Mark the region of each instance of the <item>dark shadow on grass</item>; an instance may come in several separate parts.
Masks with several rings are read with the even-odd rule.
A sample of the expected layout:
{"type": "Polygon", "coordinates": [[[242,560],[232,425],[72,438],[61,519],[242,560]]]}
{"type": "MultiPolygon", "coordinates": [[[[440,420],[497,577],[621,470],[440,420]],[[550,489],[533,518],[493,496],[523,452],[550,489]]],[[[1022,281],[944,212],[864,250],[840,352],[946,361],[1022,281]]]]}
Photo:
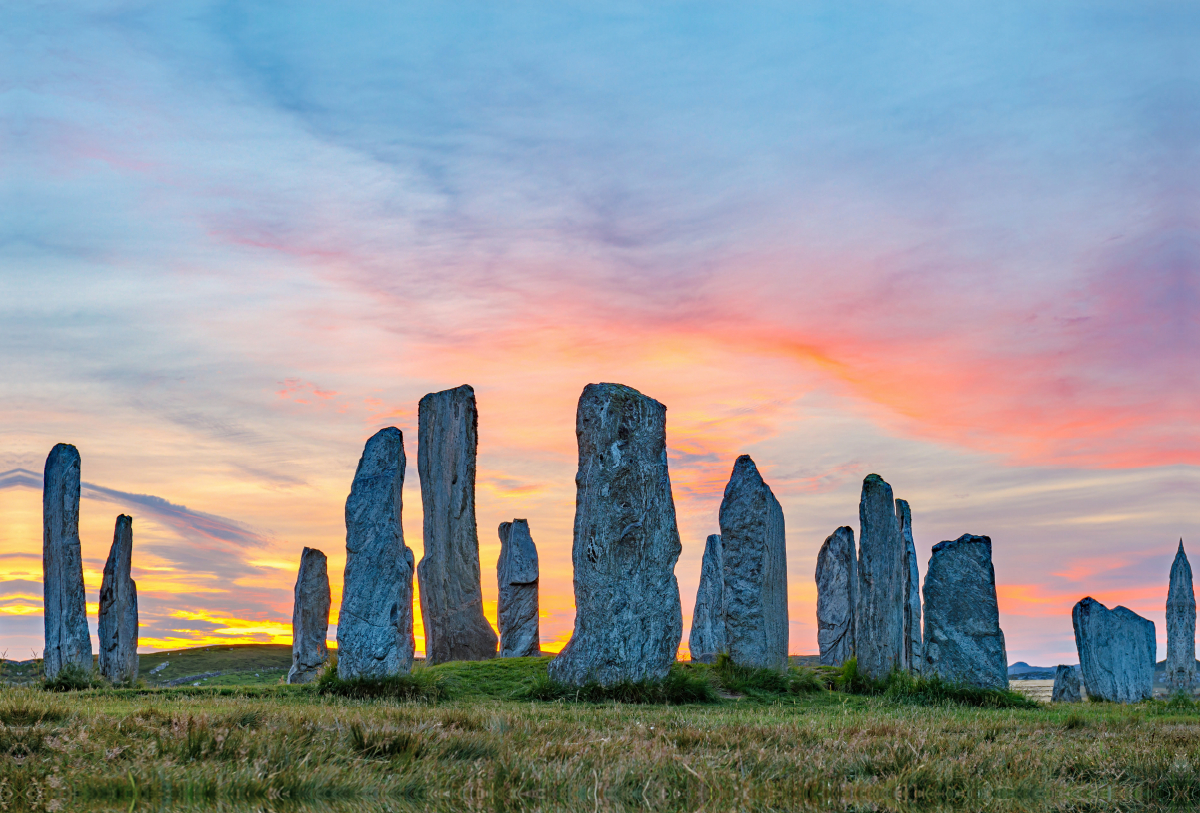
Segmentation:
{"type": "Polygon", "coordinates": [[[714,703],[720,698],[713,684],[705,674],[676,663],[663,680],[623,681],[606,686],[594,681],[578,686],[556,683],[545,672],[538,675],[515,695],[521,700],[564,701],[592,703],[616,702],[634,704],[680,705],[714,703]]]}
{"type": "Polygon", "coordinates": [[[425,669],[417,669],[407,675],[394,675],[376,679],[363,677],[348,679],[341,679],[334,669],[326,669],[312,685],[319,694],[325,696],[337,696],[360,700],[389,699],[434,703],[449,699],[450,694],[447,680],[425,669]]]}

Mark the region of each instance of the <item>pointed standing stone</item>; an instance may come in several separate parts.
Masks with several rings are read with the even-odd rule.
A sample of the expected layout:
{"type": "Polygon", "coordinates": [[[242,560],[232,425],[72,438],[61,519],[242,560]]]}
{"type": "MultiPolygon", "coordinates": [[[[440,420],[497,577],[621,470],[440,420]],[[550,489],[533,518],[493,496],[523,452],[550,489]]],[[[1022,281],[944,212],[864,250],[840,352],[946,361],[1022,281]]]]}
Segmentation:
{"type": "Polygon", "coordinates": [[[411,672],[414,650],[412,594],[413,553],[404,543],[402,524],[402,491],[406,462],[401,431],[393,426],[378,431],[365,445],[345,507],[347,556],[338,628],[338,676],[344,680],[361,677],[375,679],[411,672]]]}
{"type": "Polygon", "coordinates": [[[294,587],[292,665],[287,677],[288,684],[303,684],[317,679],[321,668],[328,659],[327,638],[331,598],[326,555],[320,550],[304,547],[302,553],[297,579],[294,587]]]}
{"type": "Polygon", "coordinates": [[[689,634],[689,650],[693,661],[713,663],[719,653],[727,652],[724,616],[724,586],[722,540],[720,535],[714,534],[707,537],[702,563],[701,575],[696,600],[692,623],[689,634]]]}
{"type": "Polygon", "coordinates": [[[894,669],[905,669],[904,609],[906,601],[907,570],[905,566],[905,546],[896,517],[892,488],[878,474],[870,474],[864,479],[860,503],[860,547],[858,565],[858,591],[855,615],[855,648],[859,671],[874,680],[883,680],[894,669]]]}
{"type": "Polygon", "coordinates": [[[674,662],[682,635],[682,612],[674,568],[681,550],[668,470],[665,440],[666,406],[620,384],[588,384],[580,397],[577,413],[579,463],[576,478],[577,496],[572,553],[576,610],[574,632],[568,644],[548,668],[552,680],[579,686],[591,680],[607,685],[626,680],[663,679],[674,662]]]}
{"type": "Polygon", "coordinates": [[[47,459],[44,472],[43,515],[44,530],[43,545],[43,581],[45,645],[43,655],[43,674],[48,679],[54,678],[64,667],[73,666],[90,673],[92,669],[92,650],[86,614],[86,599],[82,568],[81,547],[78,531],[80,492],[80,455],[74,446],[60,443],[53,448],[47,459]]]}
{"type": "Polygon", "coordinates": [[[539,568],[537,551],[526,518],[499,524],[501,550],[497,563],[498,593],[498,620],[500,628],[500,657],[535,657],[540,655],[539,614],[538,592],[539,588],[539,568]]]}
{"type": "Polygon", "coordinates": [[[904,621],[905,651],[905,661],[912,672],[919,672],[922,662],[922,613],[919,569],[912,530],[911,508],[906,500],[896,499],[896,513],[905,547],[905,565],[906,575],[904,621]]]}
{"type": "Polygon", "coordinates": [[[418,464],[424,514],[424,555],[417,569],[428,665],[450,661],[487,659],[497,656],[497,636],[483,614],[475,504],[477,441],[477,411],[473,388],[465,386],[426,395],[419,402],[418,464]]]}
{"type": "Polygon", "coordinates": [[[1168,597],[1166,607],[1167,647],[1165,667],[1169,684],[1175,688],[1188,689],[1196,683],[1196,605],[1192,573],[1181,538],[1176,556],[1171,567],[1168,597]]]}
{"type": "Polygon", "coordinates": [[[1156,649],[1155,627],[1153,623],[1122,606],[1110,610],[1090,597],[1085,597],[1073,607],[1072,618],[1083,681],[1089,697],[1120,703],[1134,703],[1152,697],[1156,649]]]}
{"type": "Polygon", "coordinates": [[[827,538],[818,554],[816,568],[818,639],[821,665],[839,666],[854,656],[854,615],[858,588],[857,565],[853,528],[842,526],[827,538]]]}
{"type": "Polygon", "coordinates": [[[131,576],[132,536],[132,517],[121,514],[116,520],[113,543],[104,568],[98,606],[99,669],[102,676],[115,684],[134,683],[138,674],[138,611],[136,585],[131,576]]]}
{"type": "Polygon", "coordinates": [[[1078,667],[1059,664],[1056,669],[1052,692],[1052,702],[1080,702],[1082,698],[1078,667]]]}

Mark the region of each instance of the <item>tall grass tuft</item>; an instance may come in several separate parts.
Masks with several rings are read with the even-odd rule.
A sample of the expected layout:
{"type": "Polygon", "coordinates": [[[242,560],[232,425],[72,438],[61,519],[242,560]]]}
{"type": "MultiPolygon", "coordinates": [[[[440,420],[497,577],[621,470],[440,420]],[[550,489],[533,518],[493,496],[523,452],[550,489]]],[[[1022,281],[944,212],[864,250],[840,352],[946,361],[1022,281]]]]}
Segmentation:
{"type": "Polygon", "coordinates": [[[750,667],[734,663],[727,653],[721,653],[711,668],[713,674],[724,690],[754,697],[764,697],[790,695],[799,695],[822,691],[826,688],[826,683],[816,670],[792,667],[782,672],[771,669],[750,667]]]}
{"type": "Polygon", "coordinates": [[[520,699],[549,701],[573,701],[591,703],[614,701],[621,703],[678,705],[716,702],[720,699],[712,683],[702,674],[694,672],[676,663],[663,680],[622,681],[608,686],[593,681],[579,687],[555,682],[545,673],[540,674],[516,694],[520,699]]]}
{"type": "Polygon", "coordinates": [[[312,685],[319,694],[326,696],[337,696],[360,700],[377,699],[391,699],[435,703],[448,699],[450,695],[446,679],[426,669],[418,668],[408,675],[394,675],[383,678],[363,678],[341,679],[333,669],[326,669],[312,685]]]}
{"type": "Polygon", "coordinates": [[[59,670],[56,677],[43,680],[43,688],[48,691],[60,692],[77,691],[103,687],[108,685],[94,673],[75,664],[68,664],[59,670]]]}
{"type": "Polygon", "coordinates": [[[899,704],[922,706],[958,705],[972,707],[1037,709],[1041,706],[1035,701],[1017,692],[1006,689],[990,689],[946,681],[937,676],[916,676],[894,670],[885,680],[875,681],[858,671],[856,658],[851,658],[845,662],[835,682],[840,690],[852,694],[882,696],[888,700],[899,704]]]}

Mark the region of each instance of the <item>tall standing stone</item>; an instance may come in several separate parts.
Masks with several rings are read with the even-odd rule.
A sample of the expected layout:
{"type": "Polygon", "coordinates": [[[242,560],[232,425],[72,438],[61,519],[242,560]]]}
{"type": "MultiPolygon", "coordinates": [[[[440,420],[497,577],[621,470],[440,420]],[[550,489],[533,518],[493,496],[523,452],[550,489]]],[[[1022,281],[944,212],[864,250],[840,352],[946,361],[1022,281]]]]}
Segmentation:
{"type": "Polygon", "coordinates": [[[45,639],[43,673],[46,678],[53,679],[64,667],[73,666],[88,672],[92,670],[92,650],[86,614],[86,600],[82,568],[81,545],[78,530],[80,495],[80,456],[75,446],[59,443],[52,449],[45,464],[43,503],[43,579],[45,639]]]}
{"type": "Polygon", "coordinates": [[[858,602],[855,613],[855,649],[859,671],[872,679],[881,680],[894,670],[906,670],[908,665],[905,661],[904,611],[906,599],[907,570],[905,566],[905,546],[896,517],[892,488],[878,474],[870,474],[864,479],[860,502],[860,547],[858,565],[858,602]]]}
{"type": "Polygon", "coordinates": [[[580,398],[577,413],[579,463],[576,477],[577,495],[572,554],[576,608],[574,631],[570,641],[548,668],[551,679],[576,686],[594,680],[607,686],[623,680],[663,679],[674,662],[682,635],[682,612],[674,568],[681,550],[668,469],[665,439],[666,406],[620,384],[588,384],[580,398]]]}
{"type": "Polygon", "coordinates": [[[477,411],[473,388],[465,386],[426,395],[419,403],[418,465],[424,513],[424,555],[417,568],[427,659],[430,665],[451,661],[488,659],[497,656],[497,636],[483,614],[475,504],[477,441],[477,411]]]}
{"type": "Polygon", "coordinates": [[[938,676],[947,681],[985,688],[1005,689],[1008,685],[1005,639],[1000,626],[990,537],[966,534],[953,541],[943,541],[933,547],[924,585],[924,661],[920,672],[928,676],[938,676]]]}
{"type": "Polygon", "coordinates": [[[1089,697],[1119,703],[1133,703],[1152,697],[1156,649],[1156,637],[1154,623],[1121,606],[1110,610],[1090,597],[1085,597],[1072,609],[1072,619],[1083,680],[1089,697]]]}
{"type": "Polygon", "coordinates": [[[854,635],[854,618],[858,585],[856,551],[853,528],[842,526],[827,538],[818,554],[816,569],[818,638],[821,665],[838,666],[855,656],[854,635]]]}
{"type": "Polygon", "coordinates": [[[1060,664],[1056,668],[1051,698],[1052,702],[1080,702],[1082,697],[1078,667],[1060,664]]]}
{"type": "Polygon", "coordinates": [[[347,556],[338,628],[338,676],[343,679],[364,678],[375,679],[411,672],[414,650],[412,599],[413,553],[404,543],[402,524],[402,491],[406,462],[401,431],[393,426],[378,431],[365,445],[345,507],[347,556]]]}
{"type": "Polygon", "coordinates": [[[911,508],[906,500],[896,499],[897,519],[905,546],[905,565],[906,575],[904,621],[905,655],[904,660],[915,673],[920,670],[922,662],[922,612],[919,570],[912,529],[911,508]]]}
{"type": "Polygon", "coordinates": [[[292,664],[287,677],[288,684],[301,684],[311,682],[319,677],[320,670],[329,658],[327,639],[331,598],[326,556],[321,550],[305,547],[302,552],[297,579],[294,587],[292,664]]]}
{"type": "Polygon", "coordinates": [[[539,567],[537,551],[526,518],[499,524],[501,551],[497,562],[498,594],[498,619],[500,630],[500,657],[535,657],[540,655],[539,614],[539,567]]]}
{"type": "Polygon", "coordinates": [[[98,619],[99,669],[102,676],[114,683],[134,683],[138,674],[138,610],[136,584],[131,577],[132,535],[132,517],[120,514],[115,522],[114,539],[104,568],[98,604],[98,619]]]}
{"type": "Polygon", "coordinates": [[[1170,571],[1169,589],[1166,607],[1167,649],[1165,667],[1168,681],[1174,688],[1189,689],[1196,681],[1196,605],[1192,573],[1181,539],[1178,550],[1170,571]]]}
{"type": "Polygon", "coordinates": [[[714,534],[707,537],[702,563],[700,579],[688,642],[692,660],[712,664],[718,655],[727,651],[724,612],[724,585],[722,539],[720,535],[714,534]]]}

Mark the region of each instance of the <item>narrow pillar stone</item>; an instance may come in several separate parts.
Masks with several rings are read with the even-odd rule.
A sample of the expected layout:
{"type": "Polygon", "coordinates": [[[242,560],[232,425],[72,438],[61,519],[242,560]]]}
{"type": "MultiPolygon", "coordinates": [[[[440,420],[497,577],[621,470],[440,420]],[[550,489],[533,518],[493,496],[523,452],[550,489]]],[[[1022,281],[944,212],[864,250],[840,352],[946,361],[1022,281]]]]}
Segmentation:
{"type": "Polygon", "coordinates": [[[132,535],[132,517],[120,514],[115,522],[114,539],[104,569],[98,604],[99,669],[102,676],[115,684],[132,684],[138,679],[138,610],[136,584],[131,577],[132,535]]]}
{"type": "Polygon", "coordinates": [[[501,551],[497,562],[498,594],[498,619],[500,630],[500,657],[535,657],[540,655],[539,614],[539,567],[537,551],[526,518],[499,524],[501,551]]]}
{"type": "Polygon", "coordinates": [[[919,569],[912,530],[911,510],[908,501],[896,499],[896,514],[905,546],[905,567],[906,575],[904,621],[905,652],[904,661],[912,672],[919,672],[922,664],[922,613],[919,569]]]}
{"type": "Polygon", "coordinates": [[[326,555],[321,550],[305,547],[302,552],[297,579],[294,587],[292,664],[287,677],[288,684],[301,684],[310,682],[318,678],[322,667],[328,659],[327,641],[331,596],[326,555]]]}
{"type": "Polygon", "coordinates": [[[852,528],[843,526],[827,537],[818,555],[816,569],[818,637],[821,665],[839,666],[855,655],[854,638],[854,616],[857,597],[858,577],[854,533],[852,528]]]}
{"type": "Polygon", "coordinates": [[[1083,680],[1089,697],[1120,703],[1134,703],[1152,697],[1156,649],[1155,625],[1122,605],[1110,610],[1090,597],[1085,597],[1072,609],[1072,619],[1083,680]]]}
{"type": "Polygon", "coordinates": [[[1192,571],[1181,541],[1170,571],[1169,589],[1166,608],[1167,646],[1165,669],[1169,685],[1177,689],[1190,689],[1196,682],[1197,674],[1196,651],[1196,601],[1194,593],[1192,571]]]}
{"type": "Polygon", "coordinates": [[[707,537],[702,563],[701,574],[689,637],[689,649],[692,660],[712,664],[720,653],[728,651],[725,635],[724,608],[724,586],[722,540],[720,535],[714,534],[707,537]]]}
{"type": "Polygon", "coordinates": [[[860,502],[860,527],[857,604],[855,612],[855,647],[858,669],[870,679],[881,680],[894,670],[906,670],[905,655],[904,612],[906,601],[907,570],[905,566],[905,546],[896,517],[892,488],[876,473],[864,478],[860,502]]]}
{"type": "Polygon", "coordinates": [[[86,614],[86,598],[82,567],[81,546],[78,530],[80,495],[80,456],[75,446],[59,443],[52,449],[45,463],[43,501],[43,580],[45,644],[43,654],[43,675],[52,680],[64,667],[73,666],[90,674],[93,668],[91,644],[86,614]]]}

